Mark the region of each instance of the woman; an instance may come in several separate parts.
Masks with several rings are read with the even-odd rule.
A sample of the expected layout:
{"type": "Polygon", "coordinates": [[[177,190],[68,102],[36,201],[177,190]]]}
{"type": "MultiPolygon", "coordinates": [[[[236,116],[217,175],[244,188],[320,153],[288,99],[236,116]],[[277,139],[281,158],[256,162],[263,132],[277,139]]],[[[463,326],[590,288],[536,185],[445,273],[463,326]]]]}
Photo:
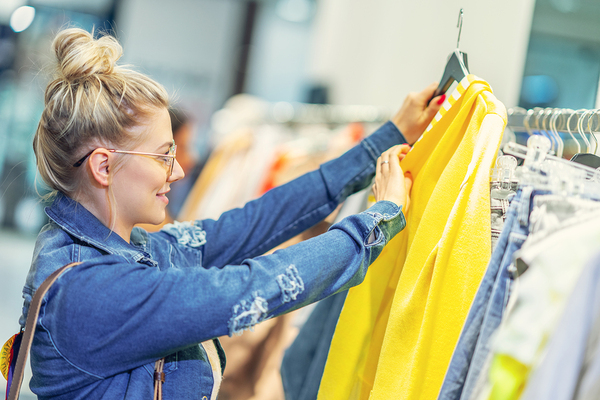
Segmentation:
{"type": "Polygon", "coordinates": [[[59,33],[52,44],[58,60],[57,77],[46,88],[45,107],[33,142],[40,174],[57,195],[46,211],[51,221],[39,234],[24,292],[23,326],[32,294],[47,276],[65,264],[76,261],[84,262],[63,274],[47,294],[40,313],[31,354],[33,377],[29,386],[42,399],[147,399],[152,397],[155,365],[164,365],[164,399],[215,399],[226,359],[215,337],[237,334],[266,319],[294,310],[360,283],[385,244],[406,225],[401,209],[407,208],[411,180],[405,177],[398,163],[410,147],[396,144],[416,141],[439,108],[440,98],[427,105],[436,85],[407,98],[397,116],[344,155],[238,209],[225,213],[219,219],[170,224],[152,235],[134,225],[142,223],[160,224],[164,219],[171,184],[185,176],[176,158],[168,109],[168,97],[164,89],[148,77],[115,64],[123,51],[115,39],[107,35],[96,40],[86,31],[70,28],[59,33]],[[322,235],[264,257],[263,253],[324,219],[349,195],[369,185],[375,175],[376,204],[363,213],[346,218],[322,235]]]}
{"type": "MultiPolygon", "coordinates": [[[[167,208],[167,212],[171,220],[176,219],[190,190],[197,179],[209,155],[206,155],[200,160],[193,149],[194,133],[193,121],[185,114],[184,110],[172,107],[169,110],[173,138],[177,144],[177,161],[184,171],[185,176],[183,180],[171,188],[171,192],[166,196],[170,199],[167,208]]],[[[153,232],[158,229],[152,229],[153,232]]]]}

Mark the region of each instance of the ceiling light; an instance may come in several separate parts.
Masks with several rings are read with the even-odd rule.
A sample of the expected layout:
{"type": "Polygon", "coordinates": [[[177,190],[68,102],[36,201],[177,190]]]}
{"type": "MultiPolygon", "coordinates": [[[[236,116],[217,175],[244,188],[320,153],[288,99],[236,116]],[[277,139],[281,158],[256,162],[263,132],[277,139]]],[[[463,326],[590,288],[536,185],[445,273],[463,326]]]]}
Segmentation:
{"type": "Polygon", "coordinates": [[[21,32],[28,28],[32,22],[35,16],[35,9],[30,6],[23,6],[16,9],[11,16],[10,21],[10,25],[14,32],[21,32]]]}

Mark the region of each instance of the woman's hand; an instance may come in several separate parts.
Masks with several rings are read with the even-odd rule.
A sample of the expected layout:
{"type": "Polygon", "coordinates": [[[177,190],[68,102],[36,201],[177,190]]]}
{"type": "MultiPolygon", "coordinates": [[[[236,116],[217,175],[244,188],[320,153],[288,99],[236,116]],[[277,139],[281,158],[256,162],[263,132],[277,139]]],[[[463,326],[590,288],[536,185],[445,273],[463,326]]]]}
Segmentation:
{"type": "Polygon", "coordinates": [[[447,95],[444,94],[433,99],[429,102],[439,84],[433,83],[419,93],[409,93],[400,109],[391,120],[395,124],[406,139],[410,145],[417,141],[429,124],[442,105],[447,95]]]}
{"type": "Polygon", "coordinates": [[[373,190],[376,201],[386,200],[394,202],[398,206],[402,206],[404,214],[408,210],[410,199],[410,191],[412,184],[412,178],[409,173],[404,174],[400,166],[400,162],[405,156],[410,149],[410,145],[397,145],[387,150],[378,158],[375,182],[373,186],[373,190]]]}

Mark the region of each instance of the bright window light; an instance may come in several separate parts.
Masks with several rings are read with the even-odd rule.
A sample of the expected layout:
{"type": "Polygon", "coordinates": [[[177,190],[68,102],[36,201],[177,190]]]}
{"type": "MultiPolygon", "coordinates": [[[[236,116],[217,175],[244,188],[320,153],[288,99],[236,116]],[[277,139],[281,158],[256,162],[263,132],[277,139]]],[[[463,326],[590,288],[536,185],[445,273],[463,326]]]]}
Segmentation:
{"type": "Polygon", "coordinates": [[[32,22],[35,16],[35,9],[30,6],[23,6],[16,9],[13,13],[10,19],[10,25],[14,32],[21,32],[28,28],[32,22]]]}
{"type": "Polygon", "coordinates": [[[310,0],[279,0],[276,6],[276,11],[279,16],[285,20],[293,22],[304,22],[309,20],[312,16],[314,12],[314,3],[310,0]]]}

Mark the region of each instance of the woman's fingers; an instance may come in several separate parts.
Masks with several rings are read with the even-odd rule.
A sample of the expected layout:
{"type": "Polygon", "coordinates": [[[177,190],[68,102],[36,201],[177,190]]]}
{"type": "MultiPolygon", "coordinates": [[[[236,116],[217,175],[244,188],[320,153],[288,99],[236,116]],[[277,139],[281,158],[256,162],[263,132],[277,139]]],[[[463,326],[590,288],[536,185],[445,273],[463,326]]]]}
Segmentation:
{"type": "Polygon", "coordinates": [[[410,144],[417,141],[442,105],[446,95],[436,97],[435,101],[429,101],[437,88],[437,83],[433,83],[419,93],[410,93],[405,99],[399,111],[391,119],[410,144]]]}
{"type": "Polygon", "coordinates": [[[377,165],[375,183],[373,187],[373,192],[377,201],[384,200],[391,201],[406,210],[411,181],[409,177],[408,188],[404,172],[400,165],[400,161],[404,158],[410,149],[409,145],[398,145],[389,149],[380,156],[377,161],[377,165]]]}

